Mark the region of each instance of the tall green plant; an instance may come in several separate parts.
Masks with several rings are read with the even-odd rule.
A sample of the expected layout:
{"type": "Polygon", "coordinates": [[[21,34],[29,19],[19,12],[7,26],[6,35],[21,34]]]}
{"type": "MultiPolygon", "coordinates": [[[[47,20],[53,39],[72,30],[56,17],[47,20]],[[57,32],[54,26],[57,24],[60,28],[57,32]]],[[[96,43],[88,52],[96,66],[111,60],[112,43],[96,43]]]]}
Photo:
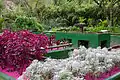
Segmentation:
{"type": "Polygon", "coordinates": [[[25,29],[35,31],[42,31],[43,29],[43,28],[39,22],[38,22],[36,18],[32,17],[20,16],[18,16],[15,20],[15,22],[13,24],[14,28],[13,26],[13,30],[20,30],[25,29]]]}
{"type": "Polygon", "coordinates": [[[80,23],[84,23],[86,19],[83,17],[79,17],[79,21],[80,23]]]}
{"type": "Polygon", "coordinates": [[[101,10],[98,12],[102,11],[100,12],[104,13],[104,15],[106,19],[108,22],[109,26],[114,26],[114,21],[116,17],[116,16],[120,11],[117,7],[119,7],[120,5],[120,0],[94,0],[94,1],[98,6],[101,10]]]}

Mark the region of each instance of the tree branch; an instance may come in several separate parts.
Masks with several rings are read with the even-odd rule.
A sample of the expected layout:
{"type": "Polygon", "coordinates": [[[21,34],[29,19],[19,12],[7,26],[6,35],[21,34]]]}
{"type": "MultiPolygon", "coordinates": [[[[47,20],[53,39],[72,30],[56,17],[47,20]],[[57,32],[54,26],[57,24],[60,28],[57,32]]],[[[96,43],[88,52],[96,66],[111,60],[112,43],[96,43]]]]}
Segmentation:
{"type": "Polygon", "coordinates": [[[95,3],[101,8],[102,8],[101,4],[102,6],[102,2],[101,0],[99,4],[99,0],[94,0],[95,3]]]}
{"type": "Polygon", "coordinates": [[[116,0],[115,2],[114,0],[112,1],[113,5],[113,6],[118,3],[120,2],[120,0],[116,0]]]}
{"type": "Polygon", "coordinates": [[[97,1],[99,0],[94,0],[94,1],[97,5],[101,4],[97,1]]]}
{"type": "Polygon", "coordinates": [[[28,1],[24,0],[26,5],[28,6],[31,11],[32,9],[33,8],[29,5],[28,1]]]}
{"type": "Polygon", "coordinates": [[[39,2],[39,0],[37,0],[35,5],[34,9],[36,9],[39,2]]]}

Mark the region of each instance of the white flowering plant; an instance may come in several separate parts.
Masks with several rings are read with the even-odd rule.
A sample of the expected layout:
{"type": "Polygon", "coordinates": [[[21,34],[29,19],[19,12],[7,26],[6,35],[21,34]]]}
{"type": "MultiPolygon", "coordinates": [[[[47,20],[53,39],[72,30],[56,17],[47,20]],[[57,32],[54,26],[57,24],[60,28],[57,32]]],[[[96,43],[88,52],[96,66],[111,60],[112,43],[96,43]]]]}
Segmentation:
{"type": "Polygon", "coordinates": [[[108,49],[106,48],[101,49],[99,46],[97,49],[90,48],[86,49],[85,47],[81,46],[80,45],[79,49],[73,49],[75,50],[69,53],[70,54],[69,58],[63,59],[53,59],[47,58],[45,62],[37,61],[39,60],[34,60],[31,64],[26,70],[18,79],[19,80],[51,80],[85,80],[84,76],[88,73],[92,73],[96,76],[100,76],[97,74],[101,72],[103,73],[110,70],[112,68],[117,64],[120,62],[120,50],[114,50],[108,51],[108,49]]]}

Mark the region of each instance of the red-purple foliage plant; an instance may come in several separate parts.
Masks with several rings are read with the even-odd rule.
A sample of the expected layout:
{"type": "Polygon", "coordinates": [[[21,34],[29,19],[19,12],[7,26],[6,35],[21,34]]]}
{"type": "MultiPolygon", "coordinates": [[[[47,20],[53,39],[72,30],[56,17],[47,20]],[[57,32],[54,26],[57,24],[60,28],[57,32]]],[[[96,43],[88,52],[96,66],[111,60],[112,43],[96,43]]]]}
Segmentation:
{"type": "Polygon", "coordinates": [[[16,32],[12,32],[8,30],[4,30],[3,34],[0,37],[0,67],[4,69],[5,68],[13,68],[11,69],[16,70],[21,73],[22,73],[23,69],[27,67],[28,65],[29,67],[29,65],[33,59],[36,59],[41,60],[44,53],[46,53],[46,50],[42,48],[46,48],[48,44],[49,41],[47,36],[44,34],[35,34],[28,32],[30,31],[24,30],[16,32]]]}

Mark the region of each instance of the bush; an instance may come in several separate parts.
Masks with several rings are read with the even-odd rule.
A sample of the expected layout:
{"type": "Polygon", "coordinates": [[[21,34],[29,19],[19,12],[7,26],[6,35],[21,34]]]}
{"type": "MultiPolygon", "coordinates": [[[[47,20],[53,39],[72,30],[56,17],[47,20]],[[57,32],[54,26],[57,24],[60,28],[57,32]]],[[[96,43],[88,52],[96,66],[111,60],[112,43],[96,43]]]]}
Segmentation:
{"type": "Polygon", "coordinates": [[[43,28],[39,22],[38,22],[36,18],[32,17],[21,16],[17,16],[17,19],[16,17],[14,24],[13,22],[14,27],[13,30],[22,30],[26,29],[26,30],[39,31],[41,32],[43,29],[43,28]]]}
{"type": "Polygon", "coordinates": [[[120,33],[120,27],[114,27],[116,26],[112,27],[107,27],[101,26],[97,26],[95,27],[87,27],[86,30],[88,32],[100,32],[102,30],[107,30],[112,33],[120,33]]]}
{"type": "Polygon", "coordinates": [[[107,27],[102,26],[96,27],[98,26],[94,27],[90,27],[86,28],[86,31],[89,32],[100,32],[102,30],[107,30],[107,27]]]}
{"type": "Polygon", "coordinates": [[[31,33],[28,31],[24,30],[16,32],[12,32],[8,30],[5,30],[1,36],[0,37],[0,65],[3,69],[7,67],[8,68],[12,68],[14,70],[18,70],[18,72],[22,73],[24,68],[28,66],[34,58],[40,60],[41,60],[44,53],[46,53],[46,50],[42,50],[41,47],[46,48],[48,44],[48,37],[46,35],[42,34],[37,34],[39,35],[31,33]]]}

